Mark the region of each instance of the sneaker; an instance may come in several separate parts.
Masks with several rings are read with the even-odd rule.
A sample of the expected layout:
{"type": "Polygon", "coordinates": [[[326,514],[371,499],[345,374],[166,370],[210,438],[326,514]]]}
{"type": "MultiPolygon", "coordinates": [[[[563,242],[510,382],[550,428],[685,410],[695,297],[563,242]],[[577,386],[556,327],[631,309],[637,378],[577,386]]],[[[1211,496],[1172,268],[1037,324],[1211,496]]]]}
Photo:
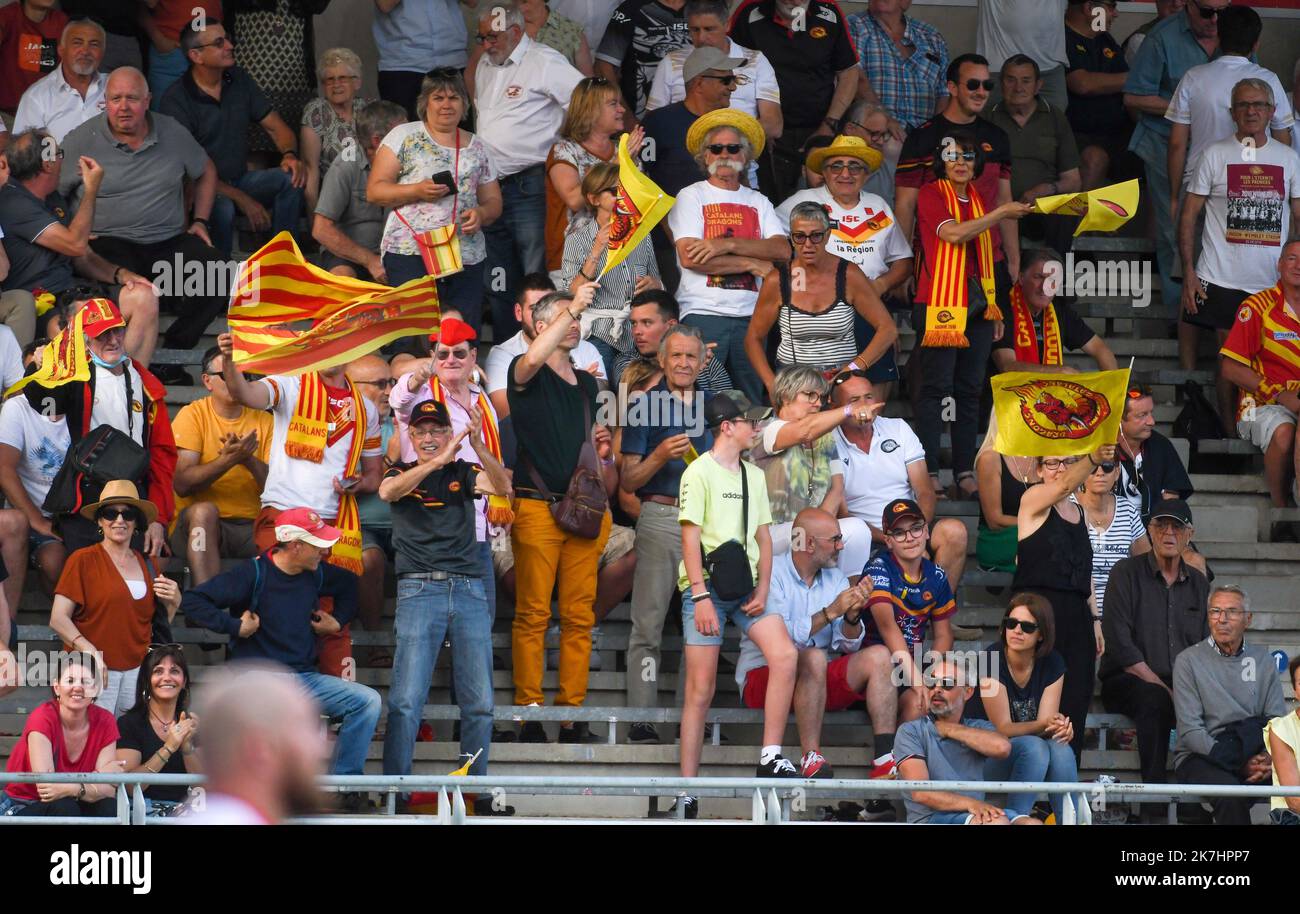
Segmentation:
{"type": "Polygon", "coordinates": [[[485,817],[492,816],[513,816],[515,812],[515,806],[503,804],[497,807],[495,797],[488,795],[480,795],[475,798],[473,806],[473,815],[485,817]]]}
{"type": "Polygon", "coordinates": [[[660,738],[653,724],[642,722],[637,722],[630,725],[628,736],[628,741],[632,743],[660,743],[660,738]]]}
{"type": "Polygon", "coordinates": [[[833,767],[817,750],[812,750],[802,756],[801,763],[801,774],[802,778],[819,779],[828,779],[833,778],[833,767]]]}
{"type": "Polygon", "coordinates": [[[896,820],[896,811],[891,801],[883,798],[866,799],[864,809],[858,815],[859,821],[868,822],[891,822],[896,820]]]}
{"type": "Polygon", "coordinates": [[[513,729],[500,728],[494,725],[491,738],[493,743],[514,743],[517,739],[517,734],[513,729]]]}
{"type": "Polygon", "coordinates": [[[760,763],[756,768],[756,778],[787,779],[801,779],[802,776],[799,771],[789,760],[778,754],[767,764],[760,763]]]}
{"type": "Polygon", "coordinates": [[[521,725],[517,741],[521,743],[547,743],[549,742],[541,721],[524,721],[521,725]]]}
{"type": "Polygon", "coordinates": [[[425,721],[421,723],[417,733],[416,742],[431,742],[435,740],[435,733],[431,723],[425,721]]]}
{"type": "Polygon", "coordinates": [[[585,744],[602,742],[601,737],[591,731],[587,721],[578,721],[569,726],[561,726],[559,731],[558,742],[564,744],[585,744]]]}
{"type": "Polygon", "coordinates": [[[671,819],[678,818],[678,812],[679,804],[684,807],[684,818],[690,820],[698,819],[698,799],[692,796],[683,796],[677,798],[667,810],[658,810],[649,814],[647,818],[664,819],[671,819]]]}
{"type": "Polygon", "coordinates": [[[368,793],[352,791],[338,793],[338,807],[341,812],[349,814],[362,814],[374,812],[374,808],[372,804],[368,793]]]}
{"type": "Polygon", "coordinates": [[[869,779],[892,779],[897,777],[897,767],[896,762],[891,754],[886,762],[874,763],[871,771],[869,775],[869,779]]]}

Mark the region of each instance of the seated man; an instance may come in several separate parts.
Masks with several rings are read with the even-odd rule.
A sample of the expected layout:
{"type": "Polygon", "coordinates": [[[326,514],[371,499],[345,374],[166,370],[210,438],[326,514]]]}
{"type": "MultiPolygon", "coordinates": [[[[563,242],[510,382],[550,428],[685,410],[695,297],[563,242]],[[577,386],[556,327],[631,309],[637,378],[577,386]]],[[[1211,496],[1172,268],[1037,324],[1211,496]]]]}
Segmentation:
{"type": "Polygon", "coordinates": [[[13,131],[15,135],[33,128],[44,128],[59,142],[67,133],[103,109],[107,73],[99,71],[104,57],[106,36],[105,29],[98,23],[88,18],[73,20],[65,26],[59,39],[57,53],[59,64],[57,68],[30,86],[23,94],[14,118],[13,131]]]}
{"type": "Polygon", "coordinates": [[[218,195],[211,212],[212,243],[227,256],[233,249],[236,209],[249,220],[253,231],[295,231],[303,208],[306,167],[297,156],[297,138],[250,76],[235,64],[234,45],[219,22],[207,21],[205,27],[188,26],[180,32],[180,45],[189,62],[189,70],[164,93],[158,111],[175,119],[193,135],[217,167],[218,195]],[[265,129],[281,156],[278,169],[247,170],[249,125],[255,123],[265,129]]]}
{"type": "Polygon", "coordinates": [[[1081,189],[1090,190],[1108,183],[1108,174],[1117,180],[1133,171],[1134,161],[1127,148],[1134,126],[1123,105],[1123,88],[1130,68],[1110,30],[1118,13],[1115,4],[1101,0],[1070,0],[1065,16],[1066,53],[1068,58],[1066,80],[1069,102],[1066,113],[1080,152],[1081,189]]]}
{"type": "MultiPolygon", "coordinates": [[[[904,723],[900,728],[895,743],[899,777],[908,780],[962,781],[983,781],[988,761],[1009,759],[1013,752],[1013,742],[999,733],[988,720],[962,718],[966,703],[974,693],[964,668],[951,660],[944,660],[932,672],[932,686],[926,688],[928,715],[904,723]]],[[[1038,820],[1024,814],[1010,822],[1004,809],[985,803],[983,792],[917,791],[903,795],[909,823],[948,825],[1039,825],[1038,820]]]]}
{"type": "Polygon", "coordinates": [[[1190,478],[1180,456],[1168,438],[1155,430],[1154,401],[1152,393],[1144,387],[1135,385],[1126,392],[1116,455],[1121,467],[1119,496],[1128,498],[1142,518],[1148,517],[1160,500],[1173,498],[1188,499],[1194,491],[1190,478]]]}
{"type": "MultiPolygon", "coordinates": [[[[1286,699],[1271,654],[1264,644],[1246,645],[1243,638],[1252,621],[1248,595],[1238,586],[1218,586],[1211,592],[1208,603],[1210,637],[1184,650],[1173,663],[1173,694],[1178,734],[1173,756],[1175,776],[1181,784],[1257,784],[1269,781],[1272,771],[1271,759],[1263,742],[1263,730],[1269,720],[1287,713],[1286,699]]],[[[1250,805],[1263,798],[1209,797],[1215,825],[1250,825],[1250,805]]]]}
{"type": "Polygon", "coordinates": [[[387,281],[386,272],[378,251],[384,224],[384,208],[371,203],[365,198],[371,163],[382,140],[393,128],[406,121],[405,111],[394,102],[381,101],[368,104],[356,116],[357,143],[365,157],[357,156],[354,148],[350,157],[340,154],[323,179],[312,223],[312,237],[323,247],[320,264],[332,273],[383,282],[387,281]]]}
{"type": "MultiPolygon", "coordinates": [[[[628,319],[636,352],[620,354],[612,367],[611,380],[615,387],[619,386],[625,373],[631,365],[638,364],[639,386],[645,389],[655,386],[664,377],[660,364],[660,342],[668,329],[678,323],[679,311],[676,300],[667,291],[657,289],[645,291],[633,297],[628,319]]],[[[706,345],[704,359],[697,381],[700,389],[712,393],[732,389],[731,381],[722,365],[711,358],[713,345],[706,345]]]]}
{"type": "Polygon", "coordinates": [[[232,397],[223,378],[223,355],[217,346],[205,352],[201,365],[201,382],[210,395],[182,406],[172,424],[178,453],[173,485],[177,498],[177,520],[171,536],[172,554],[186,557],[194,587],[219,574],[221,559],[250,559],[257,554],[252,527],[261,507],[260,496],[265,483],[273,423],[270,414],[244,406],[232,397]]]}
{"type": "Polygon", "coordinates": [[[109,261],[89,247],[99,188],[106,173],[94,159],[85,156],[77,164],[85,193],[74,217],[58,189],[63,151],[46,129],[32,129],[15,135],[6,152],[11,180],[0,188],[0,223],[4,229],[4,245],[11,267],[2,284],[5,290],[42,290],[53,294],[58,304],[65,306],[86,298],[109,298],[117,303],[127,323],[127,349],[147,368],[158,339],[158,297],[149,279],[109,261]]]}
{"type": "MultiPolygon", "coordinates": [[[[769,602],[782,619],[798,653],[793,705],[802,752],[800,770],[804,778],[833,778],[833,767],[820,753],[823,716],[825,711],[839,711],[865,699],[863,692],[872,674],[879,674],[878,682],[888,683],[888,660],[873,669],[871,655],[861,652],[865,627],[861,617],[866,601],[861,590],[852,586],[838,567],[838,554],[843,545],[834,516],[818,508],[806,508],[795,517],[789,552],[773,558],[769,602]]],[[[735,675],[745,707],[764,709],[769,671],[761,649],[747,636],[743,638],[735,675]]]]}
{"type": "Polygon", "coordinates": [[[318,638],[337,632],[357,613],[357,576],[323,562],[340,536],[340,530],[326,525],[317,513],[304,507],[281,511],[275,526],[276,544],[267,552],[183,593],[181,608],[188,622],[229,636],[233,660],[263,660],[281,664],[295,673],[326,715],[342,718],[331,774],[363,774],[367,752],[380,715],[383,701],[373,688],[318,671],[318,638]],[[320,611],[320,600],[327,596],[333,600],[333,614],[320,611]]]}

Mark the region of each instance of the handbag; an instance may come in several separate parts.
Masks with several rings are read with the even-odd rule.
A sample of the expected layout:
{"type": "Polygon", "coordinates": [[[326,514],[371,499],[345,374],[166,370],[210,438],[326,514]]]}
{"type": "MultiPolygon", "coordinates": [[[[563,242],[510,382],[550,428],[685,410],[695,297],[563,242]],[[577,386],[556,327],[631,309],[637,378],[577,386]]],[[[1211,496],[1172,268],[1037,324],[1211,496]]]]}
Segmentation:
{"type": "Polygon", "coordinates": [[[708,577],[710,589],[722,600],[736,600],[747,596],[754,591],[754,582],[745,543],[748,538],[748,487],[745,463],[741,461],[742,503],[742,535],[740,541],[729,540],[705,555],[701,546],[704,570],[708,577]]]}
{"type": "Polygon", "coordinates": [[[107,482],[120,479],[138,483],[145,479],[150,464],[145,450],[129,436],[112,426],[106,424],[95,427],[71,447],[42,505],[44,512],[53,515],[67,514],[77,509],[80,505],[94,500],[107,482]]]}
{"type": "MultiPolygon", "coordinates": [[[[526,460],[531,481],[550,503],[550,511],[557,526],[564,531],[588,539],[597,539],[600,535],[604,517],[608,509],[608,497],[592,443],[589,431],[581,448],[578,461],[564,496],[557,499],[547,488],[530,459],[526,460]]],[[[584,416],[584,428],[591,429],[590,407],[584,394],[583,400],[584,416]]]]}
{"type": "MultiPolygon", "coordinates": [[[[455,193],[451,222],[447,225],[420,232],[416,231],[397,209],[393,210],[394,215],[406,226],[415,240],[425,266],[427,275],[436,279],[463,271],[463,261],[457,227],[459,193],[455,193]]],[[[458,182],[459,176],[459,142],[454,154],[453,181],[458,182]]]]}

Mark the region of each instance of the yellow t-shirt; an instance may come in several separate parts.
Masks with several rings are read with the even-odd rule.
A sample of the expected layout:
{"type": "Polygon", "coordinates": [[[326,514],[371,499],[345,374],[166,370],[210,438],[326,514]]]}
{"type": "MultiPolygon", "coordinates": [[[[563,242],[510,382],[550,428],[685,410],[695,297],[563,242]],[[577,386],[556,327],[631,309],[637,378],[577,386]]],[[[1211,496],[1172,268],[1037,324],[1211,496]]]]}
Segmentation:
{"type": "MultiPolygon", "coordinates": [[[[705,555],[729,540],[740,540],[742,519],[742,487],[740,475],[721,466],[709,452],[689,463],[681,478],[679,496],[679,523],[692,523],[701,528],[701,544],[705,555]]],[[[759,547],[755,536],[759,525],[770,525],[772,520],[765,475],[757,466],[742,460],[740,465],[747,475],[748,497],[748,524],[745,546],[755,584],[758,578],[759,547]]],[[[689,584],[684,562],[679,562],[679,589],[685,590],[689,584]]]]}
{"type": "MultiPolygon", "coordinates": [[[[1269,747],[1270,733],[1274,734],[1291,749],[1298,759],[1300,759],[1300,714],[1294,712],[1272,719],[1264,729],[1265,749],[1269,747]]],[[[1270,809],[1288,809],[1286,798],[1276,796],[1271,798],[1270,809]]],[[[1272,782],[1274,786],[1280,786],[1275,766],[1272,772],[1272,782]]]]}
{"type": "MultiPolygon", "coordinates": [[[[269,413],[244,407],[239,418],[232,420],[223,419],[214,411],[210,396],[183,406],[171,424],[178,450],[198,452],[200,464],[205,464],[217,458],[222,448],[221,436],[232,433],[241,437],[256,429],[258,435],[257,457],[265,462],[268,457],[274,421],[269,413]]],[[[176,497],[176,515],[192,503],[206,501],[216,503],[222,518],[254,520],[261,509],[261,490],[248,470],[242,466],[236,466],[217,479],[205,490],[187,498],[176,497]]]]}

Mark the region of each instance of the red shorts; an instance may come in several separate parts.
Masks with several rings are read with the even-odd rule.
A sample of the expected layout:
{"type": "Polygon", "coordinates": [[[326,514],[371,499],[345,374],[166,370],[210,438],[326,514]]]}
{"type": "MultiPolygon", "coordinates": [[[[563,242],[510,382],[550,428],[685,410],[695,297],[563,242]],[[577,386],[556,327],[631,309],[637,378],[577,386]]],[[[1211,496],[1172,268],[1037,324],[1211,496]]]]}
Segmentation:
{"type": "MultiPolygon", "coordinates": [[[[852,690],[847,679],[847,668],[853,654],[847,654],[832,659],[828,664],[827,673],[825,711],[840,711],[846,709],[855,703],[865,700],[865,696],[852,690]]],[[[742,701],[745,706],[752,709],[760,709],[764,707],[769,675],[769,667],[765,665],[748,671],[742,693],[742,701]]]]}

